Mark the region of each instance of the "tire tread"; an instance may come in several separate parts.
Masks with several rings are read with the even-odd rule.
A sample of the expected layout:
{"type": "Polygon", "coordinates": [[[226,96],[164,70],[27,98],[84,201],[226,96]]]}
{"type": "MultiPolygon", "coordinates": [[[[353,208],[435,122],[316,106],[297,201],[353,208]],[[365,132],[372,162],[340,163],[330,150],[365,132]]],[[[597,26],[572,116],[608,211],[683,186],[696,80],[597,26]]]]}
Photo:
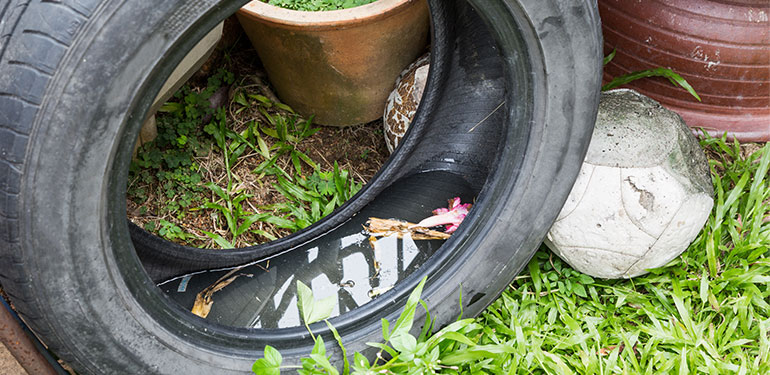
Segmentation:
{"type": "MultiPolygon", "coordinates": [[[[0,0],[0,283],[11,300],[19,315],[39,337],[58,337],[53,329],[33,285],[31,270],[25,257],[32,256],[25,252],[20,242],[20,202],[21,180],[31,127],[53,74],[78,32],[101,0],[62,0],[56,1],[0,0]]],[[[72,361],[77,361],[66,348],[51,340],[47,345],[62,358],[72,361]]]]}

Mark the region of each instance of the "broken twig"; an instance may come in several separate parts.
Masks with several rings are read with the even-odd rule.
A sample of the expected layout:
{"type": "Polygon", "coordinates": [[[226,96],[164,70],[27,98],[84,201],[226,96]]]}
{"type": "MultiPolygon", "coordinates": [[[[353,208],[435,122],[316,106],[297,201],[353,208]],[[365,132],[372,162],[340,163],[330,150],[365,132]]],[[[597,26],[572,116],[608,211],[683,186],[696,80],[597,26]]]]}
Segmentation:
{"type": "Polygon", "coordinates": [[[438,239],[445,240],[450,238],[451,234],[422,227],[410,222],[388,219],[383,219],[370,217],[366,224],[365,228],[372,236],[377,237],[396,236],[401,240],[405,234],[409,234],[413,240],[433,240],[438,239]]]}

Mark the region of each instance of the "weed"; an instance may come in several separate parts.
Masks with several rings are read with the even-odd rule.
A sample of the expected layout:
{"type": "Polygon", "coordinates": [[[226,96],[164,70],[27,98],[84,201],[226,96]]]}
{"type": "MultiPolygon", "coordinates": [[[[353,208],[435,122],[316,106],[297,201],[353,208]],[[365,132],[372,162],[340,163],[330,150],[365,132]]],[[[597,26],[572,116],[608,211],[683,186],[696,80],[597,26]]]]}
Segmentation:
{"type": "MultiPolygon", "coordinates": [[[[128,195],[133,213],[150,220],[147,229],[175,242],[204,246],[230,248],[257,243],[261,239],[271,240],[306,227],[328,215],[356,193],[362,187],[350,171],[328,163],[321,153],[324,165],[313,159],[303,150],[309,144],[320,144],[318,140],[307,141],[321,129],[312,125],[312,116],[304,120],[288,106],[270,99],[274,97],[263,83],[244,85],[245,77],[236,84],[232,73],[220,70],[208,80],[208,86],[202,90],[184,86],[175,95],[173,100],[165,104],[157,116],[159,134],[156,140],[141,147],[131,167],[128,195]],[[209,99],[222,85],[231,85],[231,99],[228,108],[212,109],[209,99]],[[181,221],[191,222],[189,237],[174,236],[175,231],[167,224],[163,235],[159,232],[164,226],[158,220],[181,227],[181,221]]],[[[372,157],[374,163],[379,162],[376,155],[372,157]]]]}
{"type": "MultiPolygon", "coordinates": [[[[602,86],[601,90],[605,91],[613,89],[629,83],[639,79],[651,77],[663,77],[669,80],[674,86],[679,85],[699,101],[701,101],[701,99],[691,85],[683,78],[681,76],[670,69],[659,67],[657,68],[633,72],[613,78],[610,82],[602,86]]],[[[613,50],[609,55],[604,58],[603,63],[606,66],[615,56],[616,50],[613,50]]]]}
{"type": "MultiPolygon", "coordinates": [[[[271,126],[261,125],[258,130],[278,141],[268,150],[264,144],[264,140],[259,145],[259,151],[267,160],[258,166],[254,173],[264,173],[266,169],[273,167],[278,159],[284,155],[289,155],[293,165],[297,174],[302,174],[302,170],[301,166],[303,161],[313,169],[318,169],[317,164],[309,157],[304,153],[297,149],[297,145],[305,139],[316,133],[320,129],[311,127],[312,117],[305,121],[300,122],[297,115],[286,116],[284,115],[270,115],[264,108],[260,108],[261,113],[267,120],[271,126]],[[276,152],[271,155],[271,151],[276,152]]],[[[254,134],[260,134],[256,130],[254,134]]]]}
{"type": "Polygon", "coordinates": [[[180,240],[185,241],[192,236],[183,231],[180,227],[173,223],[162,219],[158,222],[160,223],[160,228],[158,232],[161,236],[170,241],[180,240]]]}
{"type": "Polygon", "coordinates": [[[215,122],[208,124],[204,130],[215,138],[217,147],[223,152],[227,183],[224,189],[213,183],[205,184],[214,193],[216,201],[204,203],[202,207],[219,211],[225,218],[232,242],[218,234],[202,231],[221,246],[231,246],[241,234],[248,232],[271,239],[277,238],[265,230],[252,230],[251,225],[259,221],[292,231],[303,229],[327,215],[357,192],[362,187],[349,178],[349,171],[339,169],[335,161],[333,171],[323,172],[313,160],[298,149],[298,144],[320,130],[311,126],[312,118],[302,121],[290,108],[278,103],[270,102],[265,96],[240,93],[233,100],[243,106],[251,106],[246,97],[258,100],[260,112],[268,124],[260,124],[252,120],[243,132],[237,133],[227,128],[223,109],[217,113],[215,122]],[[272,187],[289,201],[261,207],[268,212],[259,213],[245,212],[241,203],[252,196],[240,190],[234,192],[232,165],[249,148],[264,159],[253,172],[261,179],[272,176],[276,181],[272,187]],[[293,167],[293,172],[277,167],[277,162],[287,157],[293,167]],[[315,170],[309,178],[303,177],[303,164],[315,170]],[[266,110],[274,106],[284,111],[271,114],[266,110]],[[272,139],[270,147],[263,135],[272,139]]]}
{"type": "Polygon", "coordinates": [[[340,206],[357,192],[361,188],[361,184],[357,183],[350,177],[348,171],[339,169],[338,165],[335,161],[333,170],[325,172],[317,170],[308,178],[298,176],[292,181],[281,176],[277,177],[278,183],[273,186],[279,192],[291,201],[291,203],[276,204],[265,208],[267,208],[290,214],[291,220],[295,224],[288,229],[297,230],[302,229],[328,215],[335,209],[340,206]]]}
{"type": "Polygon", "coordinates": [[[241,190],[233,192],[224,190],[216,184],[210,182],[205,185],[220,199],[223,204],[218,203],[219,201],[205,203],[202,207],[217,210],[225,217],[225,221],[230,234],[232,235],[232,242],[227,241],[222,241],[223,238],[219,235],[215,235],[209,232],[203,232],[214,240],[219,245],[224,248],[233,248],[233,244],[238,236],[248,231],[253,223],[264,219],[269,215],[265,214],[255,214],[250,212],[244,211],[242,204],[243,201],[251,197],[251,195],[245,193],[241,190]]]}
{"type": "MultiPolygon", "coordinates": [[[[199,93],[194,91],[186,84],[174,96],[175,101],[164,104],[156,117],[158,132],[156,139],[143,145],[138,151],[137,156],[132,162],[129,171],[129,185],[127,194],[130,199],[136,202],[144,202],[152,196],[163,201],[158,212],[153,213],[159,216],[172,215],[180,219],[185,217],[188,210],[198,205],[205,190],[201,185],[202,177],[200,165],[195,162],[195,157],[201,156],[209,152],[210,142],[203,134],[201,125],[203,118],[212,114],[208,99],[223,84],[230,84],[233,80],[231,73],[221,70],[208,80],[208,87],[199,93]]],[[[166,225],[161,224],[159,230],[167,229],[160,235],[167,239],[185,241],[187,237],[175,236],[169,226],[170,222],[166,221],[166,225]]]]}

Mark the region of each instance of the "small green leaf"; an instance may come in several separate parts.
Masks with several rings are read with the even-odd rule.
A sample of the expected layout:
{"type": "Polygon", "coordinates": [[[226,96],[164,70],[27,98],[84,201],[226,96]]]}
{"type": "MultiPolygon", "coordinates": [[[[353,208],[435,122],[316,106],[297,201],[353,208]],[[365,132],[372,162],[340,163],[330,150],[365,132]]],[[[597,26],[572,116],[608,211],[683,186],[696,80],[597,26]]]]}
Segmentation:
{"type": "Polygon", "coordinates": [[[231,249],[235,247],[235,246],[218,234],[202,230],[200,231],[204,233],[204,234],[211,238],[223,249],[231,249]]]}
{"type": "Polygon", "coordinates": [[[317,170],[319,169],[319,166],[308,156],[304,153],[298,150],[295,150],[296,155],[303,161],[311,167],[312,169],[317,170]]]}
{"type": "Polygon", "coordinates": [[[312,290],[299,280],[297,282],[297,290],[298,302],[299,308],[302,314],[303,320],[307,325],[311,324],[310,317],[312,313],[313,303],[313,295],[312,290]]]}
{"type": "Polygon", "coordinates": [[[328,327],[333,334],[342,352],[343,363],[344,365],[343,370],[343,374],[345,375],[349,374],[350,369],[350,365],[347,356],[347,351],[343,344],[342,339],[335,327],[327,321],[325,321],[328,327]]]}
{"type": "Polygon", "coordinates": [[[258,360],[254,363],[252,367],[252,371],[256,374],[261,375],[280,375],[280,367],[282,363],[282,357],[280,353],[275,349],[271,346],[267,345],[264,350],[264,357],[258,360]]]}
{"type": "Polygon", "coordinates": [[[322,217],[324,217],[332,213],[333,211],[336,207],[336,202],[337,204],[336,198],[332,198],[324,207],[322,213],[322,217]]]}
{"type": "Polygon", "coordinates": [[[238,236],[246,232],[252,224],[258,221],[264,220],[270,214],[253,214],[243,218],[244,220],[241,225],[237,229],[237,231],[233,235],[238,236]]]}
{"type": "Polygon", "coordinates": [[[270,233],[263,230],[251,230],[252,233],[257,235],[262,236],[268,239],[268,240],[273,241],[277,240],[277,237],[270,233]]]}
{"type": "Polygon", "coordinates": [[[381,319],[382,332],[383,340],[388,341],[390,337],[390,324],[388,320],[384,318],[381,319]]]}
{"type": "Polygon", "coordinates": [[[302,174],[301,163],[298,154],[296,150],[292,150],[290,154],[291,160],[294,167],[297,175],[301,175],[302,174]]]}
{"type": "Polygon", "coordinates": [[[368,360],[368,359],[358,352],[354,352],[354,362],[353,367],[355,371],[358,371],[363,372],[366,370],[370,369],[371,366],[368,360]]]}
{"type": "Polygon", "coordinates": [[[408,361],[410,360],[409,355],[413,356],[416,351],[417,347],[417,341],[415,337],[408,333],[404,333],[391,337],[390,341],[393,348],[401,353],[401,357],[408,361]]]}
{"type": "Polygon", "coordinates": [[[214,183],[210,182],[205,185],[205,186],[209,188],[211,190],[218,196],[222,199],[226,201],[228,200],[228,194],[220,187],[214,183]]]}
{"type": "Polygon", "coordinates": [[[321,210],[319,201],[315,198],[311,203],[311,218],[315,221],[317,221],[321,219],[321,210]]]}
{"type": "Polygon", "coordinates": [[[273,138],[278,139],[279,139],[279,136],[276,130],[274,129],[269,128],[265,127],[260,127],[260,130],[267,135],[273,138]]]}
{"type": "Polygon", "coordinates": [[[271,158],[270,152],[268,147],[264,139],[258,134],[257,135],[257,141],[260,153],[263,157],[267,159],[271,158]]]}
{"type": "Polygon", "coordinates": [[[263,221],[274,225],[280,228],[288,229],[292,229],[296,228],[296,224],[292,221],[279,216],[268,215],[263,221]]]}
{"type": "Polygon", "coordinates": [[[324,342],[322,337],[318,336],[318,337],[315,341],[315,343],[313,349],[311,350],[311,354],[318,354],[324,356],[326,355],[326,351],[324,342]]]}
{"type": "Polygon", "coordinates": [[[250,98],[255,99],[261,103],[261,104],[265,105],[269,108],[271,105],[272,107],[272,102],[266,97],[262,95],[256,94],[248,94],[247,96],[250,98]]]}
{"type": "Polygon", "coordinates": [[[334,295],[326,297],[320,300],[315,301],[313,309],[313,314],[311,315],[310,324],[316,322],[326,319],[330,317],[336,305],[337,301],[337,297],[334,295]]]}
{"type": "Polygon", "coordinates": [[[603,66],[605,66],[610,62],[611,62],[614,57],[615,57],[617,49],[613,49],[613,51],[608,55],[604,57],[603,62],[603,66]]]}
{"type": "Polygon", "coordinates": [[[587,298],[587,294],[585,289],[583,285],[575,283],[571,285],[572,289],[572,292],[583,298],[587,298]]]}
{"type": "Polygon", "coordinates": [[[282,103],[272,103],[278,108],[287,111],[287,112],[294,113],[293,109],[287,105],[286,105],[282,103]]]}
{"type": "Polygon", "coordinates": [[[404,310],[394,325],[390,335],[391,339],[396,336],[408,334],[412,326],[417,305],[418,305],[422,291],[428,277],[423,277],[420,283],[415,288],[410,295],[405,306],[404,310]]]}
{"type": "Polygon", "coordinates": [[[305,324],[309,325],[328,318],[336,305],[336,296],[330,296],[321,300],[315,301],[312,291],[307,285],[298,280],[297,283],[297,294],[299,307],[305,324]]]}

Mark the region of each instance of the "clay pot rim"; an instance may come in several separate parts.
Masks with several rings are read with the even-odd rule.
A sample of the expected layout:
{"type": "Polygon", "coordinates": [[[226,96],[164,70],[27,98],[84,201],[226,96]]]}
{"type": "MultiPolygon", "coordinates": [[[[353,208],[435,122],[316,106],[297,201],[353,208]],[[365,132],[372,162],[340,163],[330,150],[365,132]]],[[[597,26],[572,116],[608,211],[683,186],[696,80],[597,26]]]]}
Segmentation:
{"type": "Polygon", "coordinates": [[[237,11],[238,14],[266,22],[272,23],[286,27],[325,29],[335,29],[345,26],[349,26],[376,21],[404,8],[419,0],[378,0],[368,4],[346,9],[326,11],[300,11],[287,9],[269,4],[260,0],[252,0],[237,11]]]}

